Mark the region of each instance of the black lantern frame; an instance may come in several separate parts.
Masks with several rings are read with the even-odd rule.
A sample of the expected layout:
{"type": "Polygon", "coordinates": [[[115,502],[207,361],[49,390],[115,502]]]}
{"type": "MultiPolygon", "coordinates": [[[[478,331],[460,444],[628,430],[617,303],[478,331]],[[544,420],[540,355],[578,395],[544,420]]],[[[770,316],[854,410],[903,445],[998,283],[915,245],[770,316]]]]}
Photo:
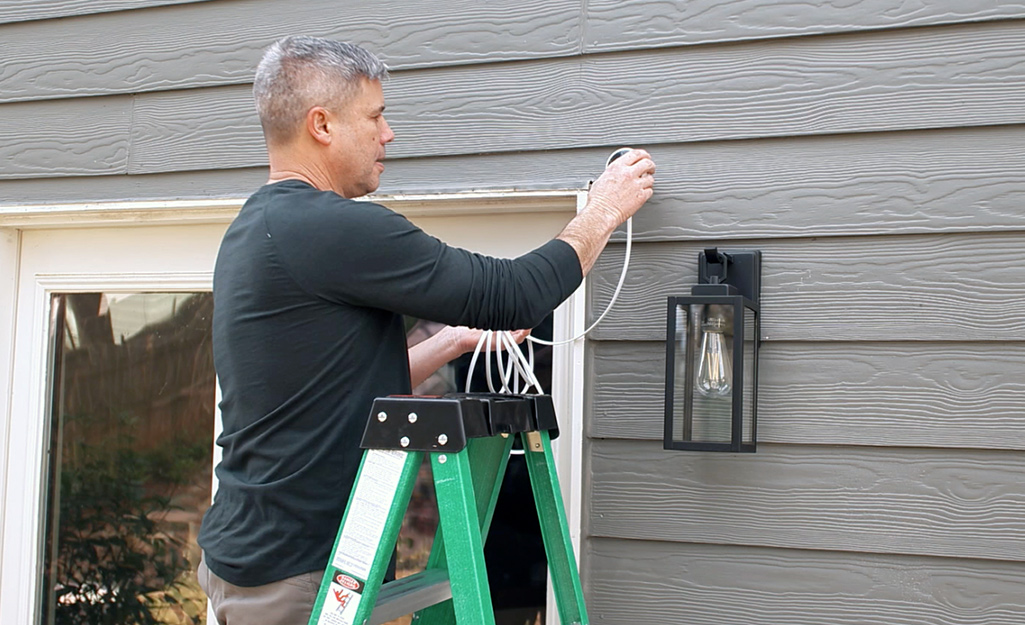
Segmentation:
{"type": "Polygon", "coordinates": [[[695,285],[690,296],[672,296],[668,298],[667,320],[664,448],[676,450],[754,453],[757,446],[757,386],[760,339],[760,319],[761,253],[755,250],[719,250],[712,247],[699,254],[699,284],[695,285]],[[708,377],[698,381],[702,350],[707,357],[713,350],[708,345],[709,334],[720,334],[711,343],[720,347],[715,356],[732,366],[730,371],[720,366],[719,386],[710,385],[708,377]]]}

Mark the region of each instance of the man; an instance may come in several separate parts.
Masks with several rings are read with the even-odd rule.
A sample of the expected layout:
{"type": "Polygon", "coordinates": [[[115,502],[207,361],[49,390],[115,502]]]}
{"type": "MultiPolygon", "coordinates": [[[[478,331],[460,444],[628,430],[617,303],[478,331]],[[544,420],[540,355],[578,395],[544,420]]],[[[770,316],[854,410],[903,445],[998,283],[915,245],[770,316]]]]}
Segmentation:
{"type": "Polygon", "coordinates": [[[455,326],[406,352],[402,314],[459,326],[505,330],[533,327],[576,289],[615,229],[651,197],[655,165],[645,151],[635,150],[616,160],[592,186],[587,205],[556,239],[517,259],[493,259],[444,245],[383,206],[347,199],[374,192],[384,169],[385,146],[395,138],[385,118],[381,83],[387,70],[375,56],[357,46],[307,37],[289,37],[270,46],[258,68],[253,89],[269,154],[270,178],[247,202],[225,234],[214,271],[214,359],[222,390],[223,458],[216,470],[220,486],[198,537],[204,553],[199,576],[221,625],[305,624],[362,456],[358,443],[374,397],[406,393],[441,365],[476,346],[476,332],[455,326]]]}

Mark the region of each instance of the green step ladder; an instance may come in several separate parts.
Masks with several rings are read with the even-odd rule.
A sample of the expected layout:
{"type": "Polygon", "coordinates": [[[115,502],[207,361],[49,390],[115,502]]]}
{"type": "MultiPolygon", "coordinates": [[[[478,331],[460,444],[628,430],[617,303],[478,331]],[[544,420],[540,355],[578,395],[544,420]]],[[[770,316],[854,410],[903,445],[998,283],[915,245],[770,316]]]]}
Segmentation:
{"type": "Polygon", "coordinates": [[[417,625],[494,625],[495,621],[484,558],[483,548],[515,437],[522,441],[561,624],[585,625],[589,624],[551,449],[551,438],[559,433],[550,395],[449,394],[442,398],[388,397],[375,400],[361,446],[366,449],[308,625],[378,625],[414,612],[417,625]],[[384,584],[383,581],[425,452],[430,458],[438,504],[439,526],[425,572],[384,584]]]}

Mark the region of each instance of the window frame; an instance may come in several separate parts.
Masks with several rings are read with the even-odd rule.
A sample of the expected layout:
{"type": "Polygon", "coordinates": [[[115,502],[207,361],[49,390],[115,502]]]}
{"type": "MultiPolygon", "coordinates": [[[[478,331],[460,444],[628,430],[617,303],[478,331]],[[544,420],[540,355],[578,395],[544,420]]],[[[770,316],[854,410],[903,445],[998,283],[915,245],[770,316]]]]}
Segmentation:
{"type": "MultiPolygon", "coordinates": [[[[181,226],[230,223],[246,199],[242,198],[0,206],[0,362],[6,371],[0,375],[0,396],[7,399],[0,407],[0,622],[36,623],[40,613],[38,586],[43,562],[42,546],[44,521],[48,394],[47,390],[51,293],[62,292],[202,291],[212,289],[212,271],[190,272],[76,272],[37,274],[30,278],[32,284],[21,284],[25,231],[45,229],[96,228],[106,229],[148,226],[181,226]],[[14,393],[16,387],[28,389],[14,393]]],[[[582,525],[584,346],[583,340],[554,347],[552,394],[563,425],[553,447],[567,513],[571,539],[578,558],[582,525]]],[[[558,212],[571,216],[583,208],[588,193],[583,188],[539,191],[483,191],[460,193],[375,196],[367,197],[411,218],[558,212]]],[[[554,314],[555,336],[575,337],[585,329],[586,288],[583,284],[554,314]]],[[[558,621],[550,582],[547,611],[549,624],[558,621]]],[[[220,429],[220,414],[215,405],[215,438],[220,429]]],[[[218,447],[214,448],[214,464],[219,461],[218,447]]]]}

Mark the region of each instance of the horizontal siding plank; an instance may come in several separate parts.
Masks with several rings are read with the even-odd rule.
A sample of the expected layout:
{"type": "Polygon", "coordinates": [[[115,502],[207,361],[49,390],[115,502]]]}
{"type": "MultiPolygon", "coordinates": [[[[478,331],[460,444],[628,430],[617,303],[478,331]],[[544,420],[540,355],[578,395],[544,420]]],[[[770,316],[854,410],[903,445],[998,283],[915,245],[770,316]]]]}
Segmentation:
{"type": "MultiPolygon", "coordinates": [[[[390,119],[398,138],[388,149],[392,157],[414,157],[766,137],[1025,123],[1025,28],[997,24],[949,29],[926,29],[757,44],[451,68],[396,73],[386,88],[390,119]]],[[[192,90],[183,94],[145,94],[139,97],[133,140],[133,173],[257,166],[266,162],[248,86],[192,90]],[[236,129],[213,138],[189,130],[217,125],[236,129]]]]}
{"type": "Polygon", "coordinates": [[[128,173],[134,174],[194,169],[230,168],[255,165],[260,166],[268,163],[264,138],[249,88],[228,87],[201,91],[213,97],[197,99],[194,92],[182,91],[156,96],[152,94],[141,96],[137,99],[132,134],[132,151],[128,173]],[[223,156],[219,163],[210,160],[218,148],[223,156]],[[230,93],[234,96],[242,92],[246,97],[216,97],[218,94],[230,93]],[[207,162],[201,167],[197,167],[200,159],[207,162]],[[199,152],[199,156],[188,156],[192,151],[199,152]],[[161,146],[163,140],[175,144],[161,146]]]}
{"type": "Polygon", "coordinates": [[[594,538],[586,542],[582,577],[591,623],[606,625],[635,625],[640,614],[648,625],[781,625],[1006,625],[1025,623],[1025,569],[1018,563],[776,549],[710,545],[693,545],[594,538]]]}
{"type": "Polygon", "coordinates": [[[126,173],[128,160],[130,121],[132,102],[130,97],[107,98],[91,107],[76,106],[72,103],[53,103],[43,115],[35,103],[23,103],[3,106],[0,115],[0,179],[60,176],[81,176],[126,173]]]}
{"type": "Polygon", "coordinates": [[[1025,221],[1025,126],[998,127],[742,141],[731,141],[651,147],[658,166],[655,197],[634,218],[634,240],[679,240],[707,238],[743,238],[944,232],[1023,228],[1025,221]]]}
{"type": "MultiPolygon", "coordinates": [[[[1025,230],[1025,133],[1025,126],[996,127],[665,145],[651,146],[659,167],[656,195],[634,219],[635,241],[793,237],[1025,230]]],[[[428,158],[389,159],[382,181],[381,193],[499,189],[582,188],[599,173],[610,150],[604,148],[428,158]]],[[[25,203],[245,195],[267,178],[265,168],[249,168],[85,179],[64,178],[0,182],[0,203],[25,203]]]]}
{"type": "Polygon", "coordinates": [[[619,0],[588,0],[587,10],[585,52],[597,52],[779,37],[813,35],[958,23],[988,20],[1025,18],[1025,2],[1003,0],[933,0],[929,2],[895,3],[890,0],[857,0],[846,2],[809,2],[797,0],[690,0],[686,2],[623,2],[619,0]]]}
{"type": "Polygon", "coordinates": [[[1019,452],[827,447],[763,445],[756,454],[726,454],[665,451],[660,443],[591,440],[589,461],[591,478],[584,495],[592,535],[602,537],[714,544],[724,544],[1025,561],[1025,489],[1025,466],[1019,452]]]}
{"type": "Polygon", "coordinates": [[[0,5],[0,24],[25,21],[50,19],[151,7],[202,2],[207,2],[211,0],[1,0],[0,5]]]}
{"type": "MultiPolygon", "coordinates": [[[[758,441],[778,443],[1025,450],[1025,343],[977,344],[868,343],[844,345],[842,350],[829,343],[772,343],[764,343],[760,359],[758,441]]],[[[661,441],[663,434],[665,374],[665,344],[660,342],[599,341],[590,343],[589,437],[661,441]]]]}
{"type": "Polygon", "coordinates": [[[266,167],[257,168],[201,171],[142,175],[110,175],[106,176],[14,179],[0,179],[0,205],[40,205],[88,202],[239,197],[246,197],[267,181],[268,171],[266,167]]]}
{"type": "Polygon", "coordinates": [[[580,2],[567,0],[504,0],[486,3],[462,1],[441,3],[386,0],[372,4],[318,0],[285,3],[278,0],[237,0],[103,14],[73,19],[12,24],[0,28],[0,40],[5,42],[5,61],[0,70],[0,101],[73,97],[249,83],[264,49],[280,36],[298,33],[345,40],[368,46],[395,69],[464,63],[569,55],[580,51],[580,2]]]}
{"type": "MultiPolygon", "coordinates": [[[[591,335],[594,340],[665,340],[666,296],[687,295],[697,279],[697,258],[701,248],[718,245],[723,249],[762,249],[762,338],[770,341],[1020,341],[1025,334],[1025,265],[1021,261],[1025,243],[1025,233],[867,237],[687,243],[645,243],[634,246],[628,274],[616,305],[591,335]]],[[[589,314],[592,318],[605,309],[620,276],[625,245],[607,247],[589,277],[589,314]]]]}

